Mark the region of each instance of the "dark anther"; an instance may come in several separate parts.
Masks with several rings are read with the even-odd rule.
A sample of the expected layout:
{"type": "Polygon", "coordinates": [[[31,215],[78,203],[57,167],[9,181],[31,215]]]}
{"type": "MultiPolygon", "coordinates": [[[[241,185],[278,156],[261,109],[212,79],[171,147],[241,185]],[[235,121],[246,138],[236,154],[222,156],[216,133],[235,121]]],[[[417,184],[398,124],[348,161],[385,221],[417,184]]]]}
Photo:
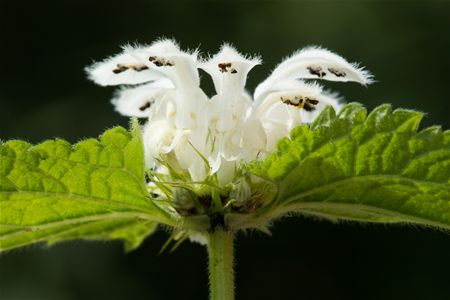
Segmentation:
{"type": "Polygon", "coordinates": [[[305,110],[309,112],[314,111],[315,109],[315,107],[307,103],[306,102],[303,108],[305,110]]]}
{"type": "Polygon", "coordinates": [[[128,67],[124,65],[120,64],[117,64],[117,65],[116,69],[114,69],[111,71],[115,74],[118,74],[123,72],[129,69],[128,68],[128,67]]]}
{"type": "Polygon", "coordinates": [[[305,101],[310,103],[314,105],[316,105],[320,102],[318,100],[314,99],[306,98],[306,100],[305,101]]]}
{"type": "Polygon", "coordinates": [[[228,72],[228,69],[231,68],[232,64],[230,63],[219,63],[218,65],[220,72],[225,73],[223,72],[228,72]]]}
{"type": "Polygon", "coordinates": [[[296,95],[295,100],[298,100],[297,106],[301,107],[302,103],[303,105],[304,100],[302,96],[297,96],[296,95]]]}
{"type": "Polygon", "coordinates": [[[297,96],[293,97],[296,99],[292,100],[291,98],[287,97],[285,97],[281,96],[280,98],[283,103],[286,104],[291,105],[296,107],[301,108],[304,106],[302,105],[304,100],[303,99],[301,96],[297,96]]]}
{"type": "Polygon", "coordinates": [[[236,69],[232,69],[231,72],[232,74],[236,74],[237,72],[237,70],[236,69]]]}
{"type": "Polygon", "coordinates": [[[327,75],[326,74],[326,73],[321,70],[323,69],[319,66],[308,66],[307,69],[308,70],[310,74],[315,75],[321,78],[327,75]]]}
{"type": "Polygon", "coordinates": [[[346,73],[345,72],[335,68],[328,68],[328,71],[335,75],[335,76],[340,77],[345,77],[346,75],[346,73]]]}
{"type": "Polygon", "coordinates": [[[291,105],[292,104],[290,99],[288,98],[284,98],[286,97],[281,96],[280,99],[283,103],[291,105]]]}
{"type": "Polygon", "coordinates": [[[305,101],[303,108],[304,109],[309,112],[314,111],[316,109],[315,104],[316,106],[319,102],[319,101],[314,99],[306,98],[305,101]]]}
{"type": "Polygon", "coordinates": [[[140,111],[144,111],[145,110],[151,106],[151,103],[150,102],[146,102],[145,104],[140,107],[139,108],[140,111]]]}
{"type": "Polygon", "coordinates": [[[224,214],[221,212],[215,212],[211,214],[210,215],[210,227],[213,232],[217,227],[221,226],[219,227],[225,228],[225,223],[224,214]]]}
{"type": "Polygon", "coordinates": [[[144,65],[131,65],[117,64],[117,65],[116,69],[113,69],[113,73],[118,74],[123,72],[129,69],[134,69],[132,70],[139,72],[148,69],[148,67],[144,65]]]}
{"type": "Polygon", "coordinates": [[[174,66],[174,63],[170,61],[160,57],[154,56],[150,56],[149,59],[149,61],[153,63],[154,65],[158,67],[165,66],[174,66]]]}
{"type": "Polygon", "coordinates": [[[146,67],[148,66],[142,65],[136,65],[132,67],[135,71],[139,72],[150,68],[146,67]]]}

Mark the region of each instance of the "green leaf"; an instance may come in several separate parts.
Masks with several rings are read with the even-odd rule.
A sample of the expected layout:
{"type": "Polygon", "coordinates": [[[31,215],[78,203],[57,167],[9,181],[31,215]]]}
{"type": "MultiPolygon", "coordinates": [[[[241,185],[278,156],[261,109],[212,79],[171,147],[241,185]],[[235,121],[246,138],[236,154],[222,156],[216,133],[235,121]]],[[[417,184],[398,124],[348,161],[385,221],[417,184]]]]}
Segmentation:
{"type": "Polygon", "coordinates": [[[154,232],[158,223],[172,224],[169,216],[157,206],[149,196],[144,177],[144,161],[140,129],[135,123],[131,133],[120,127],[108,130],[98,139],[87,139],[72,146],[65,141],[59,139],[46,141],[36,146],[17,140],[0,143],[0,250],[6,250],[38,242],[45,241],[50,244],[61,241],[76,239],[123,239],[128,250],[136,248],[144,238],[154,232]]]}
{"type": "Polygon", "coordinates": [[[393,111],[390,105],[382,105],[374,110],[366,117],[366,111],[360,104],[350,103],[344,107],[338,116],[330,106],[322,112],[311,126],[303,125],[292,130],[290,139],[281,140],[277,150],[264,161],[255,163],[251,166],[251,170],[258,175],[273,181],[278,185],[279,193],[269,209],[264,212],[265,216],[253,216],[254,224],[249,226],[257,227],[257,218],[268,221],[287,213],[297,212],[333,220],[352,220],[366,222],[396,222],[413,223],[442,228],[450,229],[450,131],[443,132],[439,127],[432,127],[416,132],[423,114],[416,111],[401,109],[393,111]]]}

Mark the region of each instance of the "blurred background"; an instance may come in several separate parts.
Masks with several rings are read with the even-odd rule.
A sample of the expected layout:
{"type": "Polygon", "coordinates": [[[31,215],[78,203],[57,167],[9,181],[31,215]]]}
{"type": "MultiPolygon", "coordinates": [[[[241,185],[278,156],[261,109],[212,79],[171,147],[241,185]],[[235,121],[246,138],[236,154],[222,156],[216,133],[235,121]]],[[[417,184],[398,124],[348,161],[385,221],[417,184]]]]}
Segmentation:
{"type": "MultiPolygon", "coordinates": [[[[305,45],[321,45],[365,66],[374,73],[378,82],[367,89],[355,84],[326,84],[342,94],[347,101],[358,101],[370,108],[386,103],[427,112],[422,126],[441,124],[447,130],[450,124],[450,1],[144,1],[133,0],[121,1],[16,1],[0,0],[0,77],[0,139],[20,138],[35,143],[48,138],[59,137],[75,142],[86,137],[96,137],[106,128],[119,124],[127,127],[128,119],[115,113],[109,101],[114,89],[98,87],[87,80],[83,69],[86,65],[121,51],[119,46],[128,42],[150,43],[157,37],[175,37],[185,49],[200,47],[202,51],[215,53],[224,41],[232,42],[242,53],[262,54],[264,64],[251,72],[247,87],[252,90],[284,56],[305,45]]],[[[303,218],[287,218],[274,226],[272,238],[259,233],[240,234],[236,243],[237,299],[388,299],[431,300],[450,299],[450,235],[436,231],[405,226],[334,224],[303,218]]],[[[160,232],[144,242],[142,248],[125,255],[120,242],[72,242],[48,248],[38,245],[0,255],[0,300],[147,299],[207,299],[206,250],[196,244],[185,243],[174,253],[157,254],[168,235],[160,232]]],[[[205,88],[212,94],[210,79],[203,73],[205,88]]]]}

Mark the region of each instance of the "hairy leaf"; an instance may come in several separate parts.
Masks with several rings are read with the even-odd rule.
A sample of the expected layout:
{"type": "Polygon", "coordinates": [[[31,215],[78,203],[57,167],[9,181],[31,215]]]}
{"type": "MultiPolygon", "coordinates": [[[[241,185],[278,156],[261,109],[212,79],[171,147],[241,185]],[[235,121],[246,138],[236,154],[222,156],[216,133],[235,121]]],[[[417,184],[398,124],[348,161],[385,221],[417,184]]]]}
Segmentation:
{"type": "MultiPolygon", "coordinates": [[[[366,110],[358,103],[350,103],[344,107],[337,116],[330,106],[322,112],[311,126],[303,125],[294,129],[290,137],[279,142],[277,151],[262,162],[251,165],[252,172],[278,183],[279,193],[271,208],[266,210],[259,218],[269,220],[290,212],[298,212],[334,220],[353,220],[367,222],[405,222],[450,229],[450,131],[443,131],[438,127],[431,127],[417,132],[423,113],[402,109],[392,110],[391,105],[382,105],[374,110],[366,117],[366,110]]],[[[256,226],[250,222],[247,226],[256,226]]],[[[253,216],[253,221],[259,217],[253,216]]]]}
{"type": "Polygon", "coordinates": [[[154,231],[158,223],[171,223],[170,218],[155,204],[148,194],[144,174],[144,162],[141,138],[139,128],[136,124],[131,134],[121,126],[108,130],[98,140],[90,139],[79,142],[73,146],[60,139],[46,141],[36,146],[17,140],[0,143],[0,250],[6,250],[42,241],[50,243],[73,239],[125,239],[127,249],[133,249],[139,245],[143,239],[154,231]]]}

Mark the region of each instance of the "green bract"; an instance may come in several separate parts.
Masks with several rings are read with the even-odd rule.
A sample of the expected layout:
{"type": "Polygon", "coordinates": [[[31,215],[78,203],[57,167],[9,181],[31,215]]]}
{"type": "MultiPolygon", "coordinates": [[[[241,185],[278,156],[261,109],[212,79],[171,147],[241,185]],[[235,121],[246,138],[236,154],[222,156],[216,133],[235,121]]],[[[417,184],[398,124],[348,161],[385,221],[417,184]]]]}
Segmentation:
{"type": "Polygon", "coordinates": [[[337,116],[331,106],[324,110],[313,124],[300,126],[293,130],[290,139],[280,140],[277,150],[266,159],[244,167],[253,174],[241,173],[254,179],[248,181],[249,187],[238,177],[232,186],[210,191],[216,195],[195,195],[202,183],[156,183],[180,199],[178,203],[164,197],[152,198],[145,180],[145,164],[139,127],[135,124],[131,132],[119,127],[108,130],[98,140],[88,139],[72,146],[63,140],[51,140],[35,146],[16,140],[0,143],[0,250],[6,250],[42,241],[50,243],[75,239],[125,239],[127,249],[134,249],[161,224],[169,226],[186,235],[193,233],[208,234],[213,218],[220,218],[227,231],[233,232],[248,228],[267,229],[271,221],[283,215],[294,212],[335,220],[350,220],[366,222],[405,222],[450,229],[450,133],[434,126],[417,132],[423,113],[401,109],[393,111],[389,105],[381,105],[366,117],[366,111],[360,104],[350,103],[344,107],[337,116]],[[180,204],[189,206],[190,199],[196,200],[198,215],[180,212],[180,204]],[[217,199],[221,204],[204,203],[205,199],[217,199]],[[266,180],[254,180],[255,175],[266,180]]]}

